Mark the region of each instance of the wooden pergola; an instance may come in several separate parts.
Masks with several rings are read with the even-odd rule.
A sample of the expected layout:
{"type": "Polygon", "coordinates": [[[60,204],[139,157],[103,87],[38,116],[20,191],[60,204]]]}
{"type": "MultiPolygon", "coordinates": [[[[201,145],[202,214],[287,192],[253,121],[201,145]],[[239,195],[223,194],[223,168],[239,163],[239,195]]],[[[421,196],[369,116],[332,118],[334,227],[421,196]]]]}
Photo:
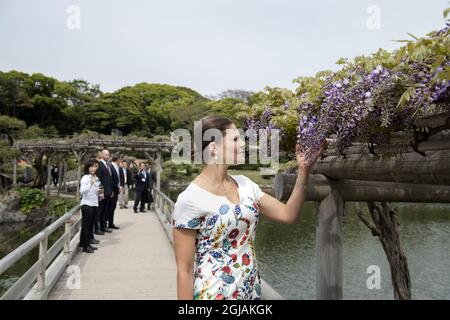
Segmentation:
{"type": "MultiPolygon", "coordinates": [[[[81,170],[83,161],[98,156],[99,151],[106,148],[112,153],[117,153],[121,154],[129,152],[139,152],[143,154],[147,160],[155,164],[155,168],[157,176],[157,182],[156,186],[160,188],[160,176],[162,168],[162,153],[170,153],[174,145],[172,142],[164,141],[155,141],[144,138],[136,138],[109,136],[89,137],[81,136],[68,139],[50,139],[30,141],[18,141],[14,143],[14,147],[20,150],[25,159],[37,161],[42,161],[42,156],[45,155],[47,159],[47,193],[49,193],[51,180],[51,168],[50,163],[55,162],[65,169],[59,171],[59,178],[58,195],[61,189],[63,177],[61,172],[67,172],[67,159],[72,153],[76,157],[78,166],[77,173],[77,182],[81,177],[81,170]]],[[[13,176],[13,184],[17,184],[17,170],[16,161],[14,161],[13,176]]],[[[79,199],[79,186],[77,183],[76,195],[79,199]]]]}
{"type": "MultiPolygon", "coordinates": [[[[389,145],[377,146],[368,146],[364,143],[352,145],[344,156],[334,149],[326,151],[325,156],[314,165],[306,190],[306,200],[316,201],[316,256],[317,260],[316,287],[318,299],[342,299],[343,295],[342,232],[342,220],[345,201],[355,201],[368,202],[372,223],[358,213],[361,219],[370,229],[373,235],[379,236],[388,257],[389,250],[387,241],[397,242],[396,254],[400,251],[399,257],[405,256],[401,251],[394,209],[386,207],[374,207],[375,202],[387,203],[394,202],[450,203],[450,113],[443,113],[423,120],[430,134],[408,143],[397,142],[389,145]]],[[[273,181],[274,196],[281,200],[288,200],[296,182],[297,172],[293,169],[277,174],[273,181]]],[[[393,274],[391,265],[391,275],[393,283],[398,280],[401,284],[402,279],[393,279],[399,274],[393,274]]],[[[404,133],[399,133],[400,141],[404,141],[404,133]]],[[[406,264],[406,258],[402,261],[397,261],[398,265],[406,264]]],[[[404,285],[410,288],[409,278],[404,285]]]]}

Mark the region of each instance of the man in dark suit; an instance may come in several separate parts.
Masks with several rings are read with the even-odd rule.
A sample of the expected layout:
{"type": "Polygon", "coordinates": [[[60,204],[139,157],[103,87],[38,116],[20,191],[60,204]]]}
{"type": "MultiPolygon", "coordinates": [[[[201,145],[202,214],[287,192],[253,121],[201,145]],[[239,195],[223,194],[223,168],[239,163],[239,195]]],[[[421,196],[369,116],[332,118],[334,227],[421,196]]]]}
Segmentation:
{"type": "Polygon", "coordinates": [[[113,232],[108,228],[106,228],[106,223],[109,212],[112,206],[114,194],[113,189],[112,174],[111,169],[108,163],[110,155],[108,149],[101,150],[101,159],[99,162],[99,166],[96,172],[96,174],[100,181],[103,191],[104,196],[103,199],[100,199],[98,213],[95,219],[95,234],[102,235],[106,232],[113,232]]]}
{"type": "Polygon", "coordinates": [[[152,195],[152,191],[153,187],[156,183],[156,172],[153,168],[153,164],[151,162],[148,166],[147,172],[149,176],[149,181],[148,186],[149,184],[149,190],[146,199],[147,207],[149,211],[152,204],[154,200],[152,195]]]}
{"type": "Polygon", "coordinates": [[[128,168],[128,162],[125,160],[123,160],[122,163],[120,170],[121,174],[121,176],[123,179],[123,187],[121,192],[119,196],[119,205],[121,209],[123,208],[128,209],[129,190],[131,186],[132,183],[131,172],[128,168]]]}
{"type": "Polygon", "coordinates": [[[111,229],[120,229],[114,223],[114,218],[115,210],[117,206],[118,196],[120,194],[123,184],[123,175],[121,180],[120,176],[119,159],[119,158],[116,154],[112,158],[112,162],[110,166],[112,174],[113,190],[113,197],[111,209],[110,209],[108,217],[108,227],[111,229]]]}
{"type": "Polygon", "coordinates": [[[145,212],[145,198],[149,188],[149,176],[147,172],[146,173],[146,168],[145,163],[141,162],[139,167],[139,171],[137,173],[135,177],[136,184],[135,193],[134,212],[138,214],[138,206],[140,203],[140,212],[145,212]]]}

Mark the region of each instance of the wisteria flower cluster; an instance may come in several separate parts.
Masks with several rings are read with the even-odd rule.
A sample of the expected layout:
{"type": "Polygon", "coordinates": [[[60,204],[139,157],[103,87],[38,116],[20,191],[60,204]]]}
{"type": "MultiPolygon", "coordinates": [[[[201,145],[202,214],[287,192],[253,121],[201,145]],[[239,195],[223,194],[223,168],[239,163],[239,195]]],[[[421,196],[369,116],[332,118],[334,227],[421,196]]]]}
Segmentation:
{"type": "MultiPolygon", "coordinates": [[[[264,112],[247,119],[247,128],[274,128],[291,108],[295,108],[297,120],[296,121],[297,141],[306,160],[312,159],[324,139],[332,137],[332,145],[341,153],[355,141],[376,144],[388,143],[390,132],[413,129],[418,119],[434,113],[437,102],[450,101],[450,52],[442,53],[444,49],[450,47],[445,42],[449,32],[448,27],[434,33],[433,42],[418,42],[391,54],[383,51],[371,58],[361,58],[357,61],[346,64],[343,70],[318,76],[313,79],[302,78],[300,93],[289,101],[283,101],[278,108],[265,107],[264,112]]],[[[284,134],[289,128],[279,126],[284,134]]]]}

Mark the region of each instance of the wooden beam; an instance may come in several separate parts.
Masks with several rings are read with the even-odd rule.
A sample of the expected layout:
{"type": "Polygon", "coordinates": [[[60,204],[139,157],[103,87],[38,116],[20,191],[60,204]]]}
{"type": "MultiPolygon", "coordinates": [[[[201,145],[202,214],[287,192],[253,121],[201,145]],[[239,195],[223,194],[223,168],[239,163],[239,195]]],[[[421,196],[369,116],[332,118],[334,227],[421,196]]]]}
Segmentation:
{"type": "Polygon", "coordinates": [[[49,154],[47,154],[47,179],[46,184],[47,182],[46,189],[46,196],[48,197],[50,195],[51,181],[51,158],[49,154]]]}
{"type": "Polygon", "coordinates": [[[156,187],[160,190],[161,179],[162,163],[162,155],[160,151],[158,151],[155,163],[156,169],[156,175],[157,179],[156,183],[156,187]]]}
{"type": "Polygon", "coordinates": [[[75,198],[77,202],[80,198],[80,187],[81,171],[81,167],[82,155],[81,151],[73,151],[77,159],[77,179],[76,190],[76,194],[75,198]]]}
{"type": "Polygon", "coordinates": [[[341,300],[343,297],[343,275],[342,252],[342,219],[344,208],[344,202],[337,189],[332,188],[331,192],[319,203],[316,204],[316,291],[316,298],[320,300],[341,300]]]}
{"type": "MultiPolygon", "coordinates": [[[[344,201],[374,201],[397,202],[445,203],[450,203],[450,185],[441,185],[402,183],[379,181],[355,180],[346,179],[333,182],[333,186],[338,189],[344,201]]],[[[331,191],[331,185],[329,180],[324,175],[312,174],[309,179],[306,189],[306,199],[309,201],[322,201],[331,191]]],[[[273,180],[273,186],[274,194],[276,198],[283,201],[288,199],[294,187],[297,175],[296,173],[278,173],[273,180]]]]}
{"type": "Polygon", "coordinates": [[[374,155],[364,155],[352,154],[343,159],[337,156],[330,156],[317,162],[312,169],[312,173],[321,174],[333,179],[346,179],[363,180],[386,181],[410,183],[414,183],[450,185],[450,149],[446,150],[434,151],[427,152],[425,157],[417,153],[406,153],[384,158],[374,155]]]}
{"type": "MultiPolygon", "coordinates": [[[[397,156],[403,153],[414,153],[415,151],[411,144],[397,143],[397,144],[374,146],[373,151],[376,155],[388,155],[397,156]]],[[[445,150],[450,151],[450,139],[440,139],[436,140],[432,140],[426,141],[419,143],[417,147],[418,151],[426,153],[432,151],[436,151],[445,150]]],[[[358,154],[359,155],[370,155],[369,149],[367,144],[363,143],[353,143],[350,147],[345,150],[344,153],[346,156],[358,154]]],[[[335,156],[342,157],[342,154],[333,148],[334,149],[328,149],[323,153],[327,156],[335,156]]]]}
{"type": "Polygon", "coordinates": [[[59,161],[58,168],[58,176],[57,193],[58,198],[60,195],[62,185],[63,173],[62,165],[65,160],[63,159],[59,161]]]}
{"type": "Polygon", "coordinates": [[[68,191],[67,186],[67,161],[65,158],[63,163],[64,165],[63,180],[64,180],[63,184],[64,182],[64,189],[66,193],[68,191]]]}
{"type": "Polygon", "coordinates": [[[14,158],[13,161],[13,186],[16,186],[17,184],[17,158],[14,158]]]}

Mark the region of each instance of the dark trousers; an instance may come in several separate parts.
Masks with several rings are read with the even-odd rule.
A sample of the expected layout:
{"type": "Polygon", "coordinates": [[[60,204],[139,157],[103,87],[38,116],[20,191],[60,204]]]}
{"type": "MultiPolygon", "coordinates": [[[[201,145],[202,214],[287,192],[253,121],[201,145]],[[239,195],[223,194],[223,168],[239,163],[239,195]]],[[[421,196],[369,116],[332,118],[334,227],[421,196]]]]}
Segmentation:
{"type": "Polygon", "coordinates": [[[152,204],[154,201],[152,194],[152,189],[151,187],[147,193],[146,201],[148,209],[150,209],[151,202],[152,204]]]}
{"type": "Polygon", "coordinates": [[[90,244],[90,242],[93,238],[94,222],[96,214],[97,208],[97,207],[85,205],[81,206],[82,219],[80,237],[80,244],[83,248],[87,248],[90,244]]]}
{"type": "Polygon", "coordinates": [[[138,210],[137,209],[140,202],[140,210],[144,210],[145,209],[145,205],[146,195],[148,191],[144,189],[140,191],[136,190],[135,195],[134,210],[138,210]]]}
{"type": "Polygon", "coordinates": [[[54,186],[57,186],[58,182],[58,175],[56,175],[52,177],[53,182],[54,186]]]}
{"type": "Polygon", "coordinates": [[[109,195],[105,195],[105,198],[99,202],[99,210],[97,222],[96,221],[95,227],[96,231],[101,230],[105,230],[106,226],[106,223],[110,213],[109,213],[112,207],[113,202],[113,198],[109,195]]]}
{"type": "Polygon", "coordinates": [[[118,198],[118,194],[114,193],[114,197],[112,198],[110,210],[109,210],[107,219],[108,223],[108,227],[110,227],[114,225],[114,215],[117,204],[118,198]]]}

